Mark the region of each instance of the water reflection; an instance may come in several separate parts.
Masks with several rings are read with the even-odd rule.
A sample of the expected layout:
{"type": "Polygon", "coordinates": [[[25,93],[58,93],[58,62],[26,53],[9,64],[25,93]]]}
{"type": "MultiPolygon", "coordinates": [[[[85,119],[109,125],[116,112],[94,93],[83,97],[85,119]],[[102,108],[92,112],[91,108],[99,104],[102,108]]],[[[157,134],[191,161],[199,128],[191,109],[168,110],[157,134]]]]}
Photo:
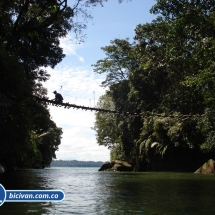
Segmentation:
{"type": "Polygon", "coordinates": [[[98,213],[102,211],[105,214],[157,214],[180,215],[185,214],[189,215],[206,214],[214,214],[213,199],[214,193],[213,191],[215,187],[214,182],[214,177],[203,175],[196,177],[192,174],[161,173],[115,173],[114,175],[108,174],[98,177],[99,182],[102,189],[98,189],[97,192],[100,197],[99,204],[96,205],[95,211],[98,213]]]}
{"type": "Polygon", "coordinates": [[[63,202],[41,203],[4,203],[0,208],[0,214],[68,214],[121,214],[172,215],[200,215],[204,214],[209,215],[215,213],[213,200],[215,187],[215,179],[214,175],[198,175],[183,173],[120,173],[98,172],[96,168],[52,168],[50,169],[41,170],[19,171],[5,174],[0,176],[0,183],[7,189],[13,190],[47,189],[45,190],[59,189],[63,190],[65,194],[65,198],[63,202]]]}

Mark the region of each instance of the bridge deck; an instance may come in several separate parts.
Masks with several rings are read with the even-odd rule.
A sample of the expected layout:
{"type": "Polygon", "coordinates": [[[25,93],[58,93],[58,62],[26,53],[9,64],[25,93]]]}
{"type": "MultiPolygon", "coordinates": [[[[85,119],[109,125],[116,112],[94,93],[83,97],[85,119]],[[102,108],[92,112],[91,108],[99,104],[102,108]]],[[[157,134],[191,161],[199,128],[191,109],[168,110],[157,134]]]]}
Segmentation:
{"type": "Polygon", "coordinates": [[[176,118],[183,118],[187,119],[193,117],[198,117],[202,116],[198,114],[196,115],[172,115],[158,114],[154,114],[147,112],[135,113],[127,112],[112,110],[98,108],[92,107],[82,106],[68,103],[60,103],[56,101],[52,100],[51,100],[44,98],[35,97],[37,101],[43,102],[49,105],[55,106],[58,107],[63,107],[67,109],[71,108],[75,109],[79,109],[93,111],[109,113],[118,114],[118,115],[127,116],[139,117],[150,116],[155,116],[165,118],[163,117],[176,118]]]}

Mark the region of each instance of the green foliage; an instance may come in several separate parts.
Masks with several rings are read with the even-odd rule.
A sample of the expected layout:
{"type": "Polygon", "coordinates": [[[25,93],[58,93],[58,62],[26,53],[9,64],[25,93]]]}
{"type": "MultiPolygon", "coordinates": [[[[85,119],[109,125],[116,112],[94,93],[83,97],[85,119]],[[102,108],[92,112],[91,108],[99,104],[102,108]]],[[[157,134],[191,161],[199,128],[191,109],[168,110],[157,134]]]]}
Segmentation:
{"type": "Polygon", "coordinates": [[[134,42],[131,43],[127,40],[113,40],[110,45],[102,48],[107,56],[105,59],[97,61],[94,71],[100,74],[106,73],[106,79],[102,84],[109,87],[107,94],[110,96],[115,107],[121,111],[133,113],[138,113],[143,112],[147,114],[142,118],[132,117],[128,118],[124,118],[120,116],[115,116],[118,131],[115,138],[119,140],[120,144],[112,151],[112,158],[123,153],[117,152],[118,148],[122,149],[127,160],[131,159],[133,162],[138,164],[145,161],[150,162],[172,161],[176,167],[180,160],[193,159],[193,163],[198,162],[207,158],[215,157],[215,152],[214,111],[213,111],[215,103],[214,67],[215,45],[214,41],[215,9],[213,1],[194,1],[184,0],[180,1],[174,0],[158,0],[151,10],[152,13],[160,15],[150,23],[141,24],[136,27],[135,32],[134,42]],[[178,115],[187,115],[182,118],[178,115]]]}
{"type": "Polygon", "coordinates": [[[61,128],[57,128],[57,126],[52,121],[52,126],[49,131],[44,134],[39,136],[39,141],[38,148],[41,153],[41,159],[43,166],[49,166],[52,160],[52,158],[56,159],[55,151],[58,150],[58,146],[60,145],[61,141],[60,141],[62,133],[63,133],[61,128]]]}
{"type": "Polygon", "coordinates": [[[110,159],[111,161],[116,160],[125,160],[125,155],[121,145],[116,145],[112,147],[110,154],[110,159]]]}
{"type": "Polygon", "coordinates": [[[201,118],[198,122],[198,128],[202,134],[203,134],[205,138],[204,140],[205,140],[200,146],[203,151],[207,153],[215,150],[215,131],[214,133],[215,127],[215,113],[214,109],[207,108],[206,110],[205,108],[205,112],[201,118]]]}
{"type": "Polygon", "coordinates": [[[71,8],[61,6],[54,1],[37,1],[31,2],[27,0],[26,2],[16,1],[0,1],[0,21],[1,25],[0,40],[0,69],[1,73],[0,88],[0,107],[1,111],[0,118],[0,134],[1,138],[0,151],[0,163],[4,163],[8,167],[14,166],[23,167],[43,167],[49,164],[57,149],[57,147],[60,143],[60,138],[62,133],[61,129],[57,127],[51,119],[49,112],[44,105],[38,103],[31,97],[33,94],[39,96],[46,95],[46,89],[43,88],[41,82],[46,80],[50,77],[45,70],[39,67],[54,66],[63,58],[62,50],[59,46],[59,38],[65,36],[71,28],[70,19],[73,15],[71,8]],[[56,131],[47,139],[42,141],[39,137],[41,133],[47,132],[53,129],[56,131]],[[47,145],[46,150],[40,146],[47,145]],[[43,161],[48,159],[49,163],[43,161]]]}
{"type": "MultiPolygon", "coordinates": [[[[2,0],[0,3],[0,69],[1,73],[0,86],[0,134],[1,138],[0,145],[0,163],[4,163],[6,166],[31,167],[39,168],[47,166],[51,163],[52,158],[56,158],[55,152],[58,148],[61,141],[62,129],[57,127],[52,120],[46,105],[38,103],[34,100],[34,96],[41,97],[46,97],[48,91],[43,87],[42,82],[48,80],[50,76],[44,68],[49,67],[54,68],[65,56],[60,45],[60,39],[66,37],[70,30],[73,32],[80,43],[84,40],[82,30],[86,28],[86,21],[92,17],[87,10],[89,6],[95,6],[107,0],[95,0],[75,1],[73,7],[69,7],[66,0],[59,1],[55,0],[36,0],[32,1],[28,0],[23,1],[19,0],[15,1],[2,0]],[[78,21],[77,16],[82,16],[84,23],[78,21]]],[[[99,137],[101,140],[108,136],[104,131],[99,137]]],[[[110,128],[114,119],[110,119],[106,125],[110,128]]],[[[110,138],[114,139],[116,135],[114,129],[113,130],[110,138]]],[[[112,140],[111,143],[107,143],[111,148],[112,140]]]]}
{"type": "Polygon", "coordinates": [[[30,126],[30,122],[29,118],[24,116],[28,116],[29,111],[25,108],[25,100],[24,95],[28,93],[31,89],[29,84],[25,77],[25,73],[21,65],[15,57],[9,56],[5,49],[4,45],[0,44],[0,69],[2,77],[0,81],[0,106],[1,110],[0,119],[0,134],[1,138],[0,151],[0,161],[7,159],[13,166],[17,159],[25,155],[26,151],[22,151],[27,145],[30,138],[29,128],[30,126]]]}
{"type": "Polygon", "coordinates": [[[101,84],[104,86],[113,85],[111,84],[116,84],[122,80],[127,80],[128,78],[128,73],[131,68],[135,65],[134,61],[135,60],[128,56],[128,55],[131,48],[131,44],[129,43],[128,39],[122,40],[118,39],[114,39],[116,40],[111,41],[111,45],[102,48],[102,49],[105,53],[107,57],[106,58],[102,60],[98,60],[96,64],[91,65],[95,67],[94,72],[99,73],[97,74],[107,73],[107,75],[106,80],[101,84]]]}
{"type": "MultiPolygon", "coordinates": [[[[25,76],[25,73],[23,68],[16,58],[8,55],[3,45],[0,45],[0,67],[2,78],[0,81],[0,107],[1,111],[0,118],[0,134],[1,138],[0,151],[0,162],[2,162],[9,166],[34,167],[34,163],[39,161],[41,163],[49,157],[49,163],[51,162],[51,158],[55,156],[54,152],[57,150],[57,146],[61,143],[59,139],[62,133],[60,128],[57,128],[55,124],[51,121],[49,112],[45,107],[26,96],[33,90],[25,76]],[[46,143],[52,150],[49,156],[44,156],[44,151],[38,149],[41,143],[39,140],[39,135],[42,132],[46,132],[51,129],[60,130],[46,141],[46,143]]],[[[41,167],[45,165],[40,165],[41,167]]]]}
{"type": "MultiPolygon", "coordinates": [[[[97,114],[96,112],[96,122],[93,128],[96,132],[96,138],[99,145],[103,145],[109,147],[107,148],[111,148],[116,144],[117,140],[117,129],[115,116],[111,114],[107,113],[98,112],[97,114]]],[[[111,97],[106,94],[102,96],[101,96],[97,104],[97,107],[103,109],[105,109],[114,110],[115,108],[113,103],[111,97]]]]}

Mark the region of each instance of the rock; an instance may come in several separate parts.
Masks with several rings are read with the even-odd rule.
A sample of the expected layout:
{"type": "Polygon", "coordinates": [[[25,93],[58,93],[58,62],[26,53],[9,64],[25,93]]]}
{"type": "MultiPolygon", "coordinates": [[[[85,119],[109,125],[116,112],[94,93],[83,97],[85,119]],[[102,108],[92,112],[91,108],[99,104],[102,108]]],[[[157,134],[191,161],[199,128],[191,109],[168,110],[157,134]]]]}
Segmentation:
{"type": "Polygon", "coordinates": [[[108,162],[103,163],[103,164],[99,170],[100,171],[105,171],[103,170],[108,171],[132,171],[132,165],[126,162],[127,161],[114,160],[112,161],[111,162],[111,163],[107,161],[108,162]]]}
{"type": "Polygon", "coordinates": [[[204,173],[202,174],[209,173],[214,173],[215,171],[215,161],[211,159],[209,160],[204,164],[199,169],[194,172],[195,173],[204,173]]]}
{"type": "Polygon", "coordinates": [[[123,166],[127,167],[132,168],[132,165],[124,161],[116,160],[115,159],[115,164],[121,164],[123,166]]]}
{"type": "Polygon", "coordinates": [[[107,162],[104,162],[98,171],[102,171],[107,170],[112,168],[112,166],[110,162],[109,161],[105,161],[107,162]]]}
{"type": "Polygon", "coordinates": [[[116,171],[121,167],[123,166],[120,164],[115,163],[113,167],[110,169],[116,171]]]}
{"type": "Polygon", "coordinates": [[[124,161],[117,160],[110,162],[115,164],[114,165],[111,169],[115,170],[116,171],[132,171],[132,165],[124,161]]]}

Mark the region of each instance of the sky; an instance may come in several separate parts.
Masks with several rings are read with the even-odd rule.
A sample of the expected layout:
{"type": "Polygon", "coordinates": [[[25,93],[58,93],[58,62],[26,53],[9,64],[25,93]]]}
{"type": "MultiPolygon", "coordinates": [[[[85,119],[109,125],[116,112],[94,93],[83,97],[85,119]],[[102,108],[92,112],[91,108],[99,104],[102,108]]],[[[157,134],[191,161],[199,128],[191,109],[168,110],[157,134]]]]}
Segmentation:
{"type": "MultiPolygon", "coordinates": [[[[46,69],[52,77],[42,85],[48,90],[48,96],[50,100],[54,98],[53,90],[55,90],[63,95],[64,101],[71,104],[82,105],[90,107],[95,107],[100,96],[104,94],[106,90],[100,86],[102,81],[105,79],[105,75],[94,74],[92,65],[101,59],[105,59],[105,55],[100,48],[110,45],[110,41],[116,39],[123,39],[128,38],[131,43],[135,34],[134,29],[139,24],[144,24],[155,19],[155,15],[150,14],[149,9],[157,2],[154,0],[134,0],[130,1],[125,0],[120,5],[117,0],[110,0],[104,3],[103,7],[100,6],[89,8],[93,19],[87,21],[87,28],[83,32],[86,36],[85,41],[80,44],[73,40],[74,36],[71,31],[66,38],[61,39],[60,45],[63,49],[66,56],[54,69],[48,68],[46,69]]],[[[99,146],[96,141],[96,133],[92,128],[95,122],[95,113],[90,111],[71,109],[67,109],[51,106],[49,108],[52,119],[58,126],[62,128],[63,132],[60,146],[58,151],[56,151],[56,156],[58,160],[100,161],[104,162],[110,160],[110,150],[103,146],[99,146]]],[[[68,3],[71,7],[75,1],[68,0],[68,3]]],[[[80,17],[75,17],[79,22],[80,17]]]]}

